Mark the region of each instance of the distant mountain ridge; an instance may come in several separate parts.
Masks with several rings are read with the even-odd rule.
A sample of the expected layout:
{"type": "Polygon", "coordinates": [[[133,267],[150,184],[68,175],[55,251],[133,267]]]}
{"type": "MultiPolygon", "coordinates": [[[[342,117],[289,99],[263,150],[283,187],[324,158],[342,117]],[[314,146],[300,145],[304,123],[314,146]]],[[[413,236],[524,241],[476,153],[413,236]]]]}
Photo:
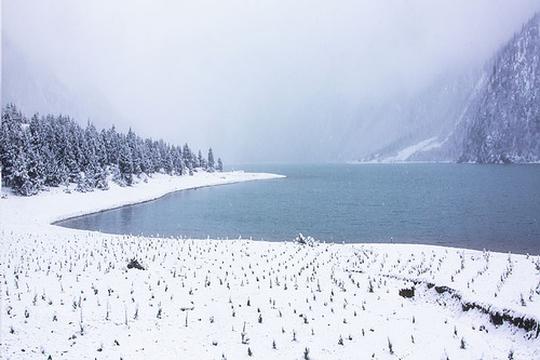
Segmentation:
{"type": "Polygon", "coordinates": [[[540,161],[540,14],[536,13],[511,40],[498,51],[471,83],[461,88],[461,97],[455,94],[451,95],[461,101],[452,103],[460,106],[449,113],[447,107],[432,108],[432,114],[437,112],[437,122],[448,123],[448,116],[452,117],[453,126],[446,129],[446,133],[424,135],[411,141],[398,143],[399,146],[387,146],[363,161],[389,162],[416,161],[446,161],[484,163],[523,163],[540,161]]]}

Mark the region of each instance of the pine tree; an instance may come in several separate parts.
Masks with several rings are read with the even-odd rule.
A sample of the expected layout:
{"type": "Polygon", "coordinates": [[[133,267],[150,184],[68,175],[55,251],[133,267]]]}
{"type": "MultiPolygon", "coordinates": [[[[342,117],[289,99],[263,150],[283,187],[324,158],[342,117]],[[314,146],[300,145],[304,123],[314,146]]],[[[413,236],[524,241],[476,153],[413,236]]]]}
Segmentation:
{"type": "Polygon", "coordinates": [[[174,166],[172,154],[170,150],[169,151],[165,151],[165,154],[163,164],[163,168],[166,174],[173,175],[174,166]]]}
{"type": "Polygon", "coordinates": [[[119,161],[120,141],[120,136],[117,132],[114,124],[109,130],[104,133],[104,144],[107,156],[108,163],[112,165],[118,165],[119,161]]]}
{"type": "Polygon", "coordinates": [[[88,189],[86,180],[84,172],[80,172],[77,174],[76,181],[75,181],[77,185],[75,189],[79,192],[87,192],[88,189]]]}
{"type": "Polygon", "coordinates": [[[193,175],[193,167],[192,156],[191,151],[187,143],[186,143],[183,148],[182,155],[183,153],[183,155],[184,166],[187,168],[190,175],[193,175]]]}
{"type": "Polygon", "coordinates": [[[14,159],[11,171],[10,184],[15,191],[21,195],[28,196],[36,194],[39,190],[39,183],[36,178],[35,155],[31,142],[30,134],[26,129],[22,129],[20,147],[14,159]]]}
{"type": "Polygon", "coordinates": [[[58,170],[56,174],[57,181],[58,185],[51,185],[54,186],[63,186],[67,188],[69,185],[69,171],[65,163],[64,162],[60,162],[58,166],[58,170]]]}
{"type": "Polygon", "coordinates": [[[95,185],[98,189],[102,190],[106,190],[109,188],[107,179],[108,175],[108,171],[106,166],[98,166],[97,171],[95,175],[95,185]]]}
{"type": "Polygon", "coordinates": [[[21,195],[27,196],[31,195],[35,193],[34,189],[29,177],[27,169],[27,161],[26,154],[23,152],[19,152],[14,158],[12,163],[11,170],[9,178],[9,183],[15,192],[19,193],[21,195]]]}
{"type": "Polygon", "coordinates": [[[180,147],[177,147],[173,146],[171,150],[172,152],[173,165],[174,169],[174,174],[177,175],[183,175],[184,173],[184,165],[182,157],[182,153],[180,147]]]}
{"type": "Polygon", "coordinates": [[[203,160],[202,151],[200,150],[198,151],[197,162],[197,167],[203,168],[204,161],[203,160]]]}
{"type": "MultiPolygon", "coordinates": [[[[8,104],[2,114],[2,119],[0,129],[0,160],[3,170],[3,180],[6,184],[11,186],[13,181],[16,165],[15,163],[20,150],[21,142],[23,117],[13,104],[8,104]]],[[[17,167],[21,165],[18,163],[17,167]]]]}
{"type": "MultiPolygon", "coordinates": [[[[183,147],[170,145],[162,140],[143,139],[135,134],[131,129],[125,135],[116,131],[114,126],[107,130],[98,131],[89,121],[84,128],[68,117],[48,115],[43,117],[36,114],[29,121],[14,105],[9,104],[2,111],[0,127],[0,163],[3,173],[2,182],[21,195],[33,195],[46,186],[64,186],[68,192],[70,183],[77,184],[76,189],[80,191],[89,191],[108,188],[107,180],[111,174],[113,179],[123,185],[131,185],[134,180],[133,176],[162,172],[172,175],[193,174],[193,169],[214,171],[215,165],[212,149],[209,149],[207,160],[203,156],[200,150],[196,156],[186,143],[183,147]]],[[[222,171],[223,163],[218,159],[217,170],[222,171]]]]}
{"type": "Polygon", "coordinates": [[[215,164],[214,157],[212,149],[213,148],[209,148],[208,153],[208,170],[209,172],[213,172],[215,169],[215,164]]]}
{"type": "Polygon", "coordinates": [[[223,164],[221,158],[218,158],[217,165],[217,166],[216,170],[220,172],[223,172],[223,164]]]}
{"type": "Polygon", "coordinates": [[[130,128],[127,135],[125,140],[129,148],[131,154],[132,172],[135,175],[140,175],[142,172],[142,158],[138,139],[134,132],[130,128]]]}
{"type": "Polygon", "coordinates": [[[130,149],[128,145],[124,143],[120,148],[118,167],[120,174],[120,179],[123,184],[130,186],[133,182],[133,167],[131,153],[130,149]]]}

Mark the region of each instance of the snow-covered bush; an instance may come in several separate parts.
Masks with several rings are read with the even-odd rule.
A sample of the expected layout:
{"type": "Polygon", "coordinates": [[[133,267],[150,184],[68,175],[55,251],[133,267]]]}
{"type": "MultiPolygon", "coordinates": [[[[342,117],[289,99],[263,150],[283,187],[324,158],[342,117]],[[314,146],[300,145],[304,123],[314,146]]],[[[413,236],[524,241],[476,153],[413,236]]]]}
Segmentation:
{"type": "Polygon", "coordinates": [[[310,236],[305,237],[302,233],[299,233],[297,237],[293,240],[293,242],[299,245],[315,246],[318,242],[317,240],[310,236]]]}

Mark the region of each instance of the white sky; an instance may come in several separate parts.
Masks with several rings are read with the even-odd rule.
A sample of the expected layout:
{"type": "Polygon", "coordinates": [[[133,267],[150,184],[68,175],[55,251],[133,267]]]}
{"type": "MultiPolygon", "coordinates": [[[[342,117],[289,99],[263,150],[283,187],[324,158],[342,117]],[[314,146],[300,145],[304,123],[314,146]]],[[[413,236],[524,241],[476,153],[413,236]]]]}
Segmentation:
{"type": "MultiPolygon", "coordinates": [[[[212,146],[229,162],[336,160],[341,141],[351,129],[341,125],[355,122],[365,105],[417,91],[439,73],[484,62],[505,41],[540,7],[538,0],[313,0],[309,1],[249,0],[195,0],[191,1],[139,0],[3,0],[3,35],[29,57],[45,65],[60,79],[72,88],[93,89],[101,94],[121,117],[143,136],[162,137],[169,141],[182,143],[186,140],[198,147],[212,146]]],[[[354,134],[362,142],[362,134],[354,134]]]]}

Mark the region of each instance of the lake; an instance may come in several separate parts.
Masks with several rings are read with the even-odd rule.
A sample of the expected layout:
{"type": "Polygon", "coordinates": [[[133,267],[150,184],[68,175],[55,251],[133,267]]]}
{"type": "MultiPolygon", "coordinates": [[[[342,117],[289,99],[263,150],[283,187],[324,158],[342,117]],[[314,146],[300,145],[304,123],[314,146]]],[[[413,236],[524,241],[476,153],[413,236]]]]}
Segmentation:
{"type": "Polygon", "coordinates": [[[271,172],[286,175],[288,178],[203,188],[172,193],[158,200],[63,221],[60,225],[72,228],[102,231],[108,233],[201,238],[249,238],[273,241],[291,240],[300,232],[326,242],[374,242],[419,243],[519,253],[540,254],[540,165],[406,164],[325,164],[321,165],[259,165],[237,167],[249,171],[271,172]]]}

